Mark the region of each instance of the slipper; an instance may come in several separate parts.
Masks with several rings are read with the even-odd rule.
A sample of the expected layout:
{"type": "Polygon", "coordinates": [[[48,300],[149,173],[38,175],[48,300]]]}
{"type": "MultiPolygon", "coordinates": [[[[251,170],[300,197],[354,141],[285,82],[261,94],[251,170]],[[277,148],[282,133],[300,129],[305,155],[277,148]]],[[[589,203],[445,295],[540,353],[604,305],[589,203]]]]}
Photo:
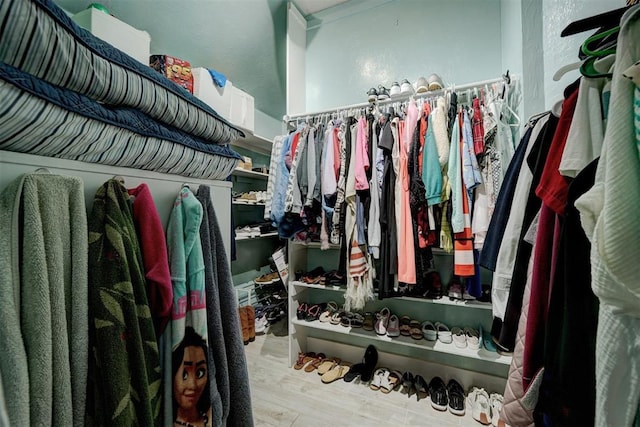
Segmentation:
{"type": "Polygon", "coordinates": [[[346,373],[343,379],[346,382],[351,382],[363,373],[366,365],[363,363],[358,363],[354,365],[353,365],[347,374],[346,373]]]}
{"type": "Polygon", "coordinates": [[[318,367],[323,361],[326,357],[327,356],[323,353],[318,353],[312,362],[307,364],[304,368],[305,372],[309,373],[313,371],[318,368],[318,367]]]}
{"type": "Polygon", "coordinates": [[[465,327],[463,330],[465,334],[468,347],[474,350],[479,350],[481,346],[480,341],[480,336],[478,330],[471,327],[465,327]]]}
{"type": "Polygon", "coordinates": [[[411,327],[410,329],[411,320],[409,316],[404,315],[400,317],[399,322],[400,320],[400,334],[404,336],[411,336],[411,327]]]}
{"type": "Polygon", "coordinates": [[[425,339],[429,341],[436,341],[438,336],[437,330],[435,325],[430,321],[424,321],[422,324],[422,332],[424,336],[425,339]]]}
{"type": "Polygon", "coordinates": [[[336,325],[341,324],[342,317],[345,313],[344,311],[340,310],[341,311],[337,311],[331,315],[330,322],[332,325],[336,325]]]}
{"type": "Polygon", "coordinates": [[[370,384],[370,389],[376,391],[380,389],[382,385],[387,383],[388,381],[389,370],[386,368],[378,368],[375,372],[372,380],[370,384]]]}
{"type": "Polygon", "coordinates": [[[335,366],[341,362],[341,359],[333,357],[334,358],[325,358],[319,365],[318,364],[317,371],[319,375],[323,375],[324,374],[330,370],[335,366]]]}
{"type": "Polygon", "coordinates": [[[306,318],[308,307],[309,309],[308,304],[303,302],[303,303],[300,304],[297,309],[297,318],[300,320],[304,320],[305,316],[306,318]]]}
{"type": "Polygon", "coordinates": [[[442,343],[449,344],[453,342],[452,332],[451,331],[448,326],[442,323],[438,322],[437,321],[435,325],[437,332],[438,338],[442,343]]]}
{"type": "Polygon", "coordinates": [[[421,329],[421,325],[419,321],[413,319],[410,323],[410,336],[415,340],[419,340],[423,338],[423,330],[421,329]]]}
{"type": "Polygon", "coordinates": [[[329,303],[328,301],[326,308],[322,313],[319,318],[319,321],[325,323],[330,321],[333,314],[338,311],[338,307],[336,302],[332,301],[330,301],[329,303]]]}
{"type": "Polygon", "coordinates": [[[357,313],[354,313],[352,318],[350,319],[351,327],[354,328],[362,328],[364,323],[364,318],[361,314],[357,313]]]}
{"type": "Polygon", "coordinates": [[[314,360],[316,356],[317,355],[313,352],[307,353],[300,352],[297,360],[293,367],[295,368],[293,369],[299,370],[303,368],[306,364],[314,360]]]}
{"type": "Polygon", "coordinates": [[[351,367],[351,363],[347,362],[342,363],[337,365],[332,369],[325,373],[321,376],[321,380],[323,383],[328,384],[340,379],[344,378],[344,377],[349,371],[351,367]]]}
{"type": "Polygon", "coordinates": [[[389,393],[399,387],[402,381],[402,373],[396,370],[392,370],[387,377],[387,381],[380,386],[380,390],[384,393],[389,393]]]}
{"type": "Polygon", "coordinates": [[[318,319],[320,315],[322,308],[320,304],[315,304],[313,305],[312,305],[308,308],[307,313],[304,320],[308,322],[314,321],[318,319]]]}

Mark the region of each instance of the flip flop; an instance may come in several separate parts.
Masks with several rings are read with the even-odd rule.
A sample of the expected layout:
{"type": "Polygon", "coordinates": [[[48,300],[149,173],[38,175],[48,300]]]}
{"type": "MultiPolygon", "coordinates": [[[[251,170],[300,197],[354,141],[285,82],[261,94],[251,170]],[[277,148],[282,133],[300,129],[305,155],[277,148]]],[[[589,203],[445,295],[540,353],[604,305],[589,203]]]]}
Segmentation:
{"type": "Polygon", "coordinates": [[[321,375],[325,374],[327,372],[333,368],[341,362],[341,359],[334,357],[332,358],[326,358],[318,365],[317,370],[318,374],[321,375]]]}
{"type": "Polygon", "coordinates": [[[343,363],[337,365],[332,369],[325,373],[321,376],[321,380],[323,383],[328,384],[340,379],[344,378],[344,377],[349,371],[351,367],[351,363],[345,362],[341,362],[343,363]]]}
{"type": "Polygon", "coordinates": [[[304,368],[305,372],[309,373],[313,371],[318,368],[318,367],[323,361],[326,357],[327,356],[323,353],[318,353],[314,359],[314,360],[307,364],[304,368]]]}
{"type": "Polygon", "coordinates": [[[316,356],[316,353],[312,352],[306,353],[300,352],[297,360],[293,367],[295,368],[293,369],[299,370],[303,368],[306,364],[314,360],[316,356]]]}

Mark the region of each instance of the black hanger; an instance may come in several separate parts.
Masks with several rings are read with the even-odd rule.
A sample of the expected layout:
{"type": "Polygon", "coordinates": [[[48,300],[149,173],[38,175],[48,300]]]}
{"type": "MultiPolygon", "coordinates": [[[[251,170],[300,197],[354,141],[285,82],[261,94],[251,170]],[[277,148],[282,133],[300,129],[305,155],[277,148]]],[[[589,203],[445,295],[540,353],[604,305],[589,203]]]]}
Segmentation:
{"type": "Polygon", "coordinates": [[[577,34],[586,31],[597,28],[604,29],[612,28],[618,25],[623,14],[628,10],[629,6],[624,7],[596,15],[572,22],[562,30],[561,37],[577,34]]]}

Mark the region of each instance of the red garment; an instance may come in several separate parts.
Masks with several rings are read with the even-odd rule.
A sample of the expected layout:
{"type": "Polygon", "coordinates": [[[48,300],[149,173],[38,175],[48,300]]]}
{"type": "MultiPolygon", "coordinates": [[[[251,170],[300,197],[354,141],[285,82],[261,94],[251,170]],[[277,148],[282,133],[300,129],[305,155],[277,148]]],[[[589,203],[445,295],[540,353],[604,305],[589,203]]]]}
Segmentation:
{"type": "Polygon", "coordinates": [[[143,183],[136,188],[128,189],[128,194],[135,197],[132,210],[133,218],[141,249],[147,287],[147,294],[157,336],[161,335],[171,317],[173,301],[173,290],[169,268],[165,234],[153,199],[147,184],[143,183]]]}
{"type": "Polygon", "coordinates": [[[548,206],[559,215],[563,215],[568,196],[569,178],[562,176],[559,171],[559,167],[575,110],[578,96],[578,88],[564,100],[561,113],[556,131],[554,135],[539,183],[536,189],[536,195],[548,206]]]}
{"type": "Polygon", "coordinates": [[[483,116],[480,107],[480,102],[478,98],[473,100],[472,134],[473,136],[474,151],[476,155],[478,155],[484,152],[484,137],[483,116]]]}

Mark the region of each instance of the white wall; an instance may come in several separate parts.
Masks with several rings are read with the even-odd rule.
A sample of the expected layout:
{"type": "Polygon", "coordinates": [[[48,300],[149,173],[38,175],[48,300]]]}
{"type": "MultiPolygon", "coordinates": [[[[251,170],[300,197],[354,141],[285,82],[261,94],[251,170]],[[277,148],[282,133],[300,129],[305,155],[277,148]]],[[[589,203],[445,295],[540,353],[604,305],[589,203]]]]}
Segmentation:
{"type": "Polygon", "coordinates": [[[406,78],[413,82],[420,76],[428,77],[432,73],[438,73],[446,83],[460,84],[499,77],[503,73],[500,22],[500,0],[446,0],[397,0],[388,2],[372,1],[368,9],[323,22],[319,25],[310,25],[307,35],[306,74],[306,110],[310,112],[367,101],[367,89],[382,84],[389,88],[392,82],[406,78]]]}

